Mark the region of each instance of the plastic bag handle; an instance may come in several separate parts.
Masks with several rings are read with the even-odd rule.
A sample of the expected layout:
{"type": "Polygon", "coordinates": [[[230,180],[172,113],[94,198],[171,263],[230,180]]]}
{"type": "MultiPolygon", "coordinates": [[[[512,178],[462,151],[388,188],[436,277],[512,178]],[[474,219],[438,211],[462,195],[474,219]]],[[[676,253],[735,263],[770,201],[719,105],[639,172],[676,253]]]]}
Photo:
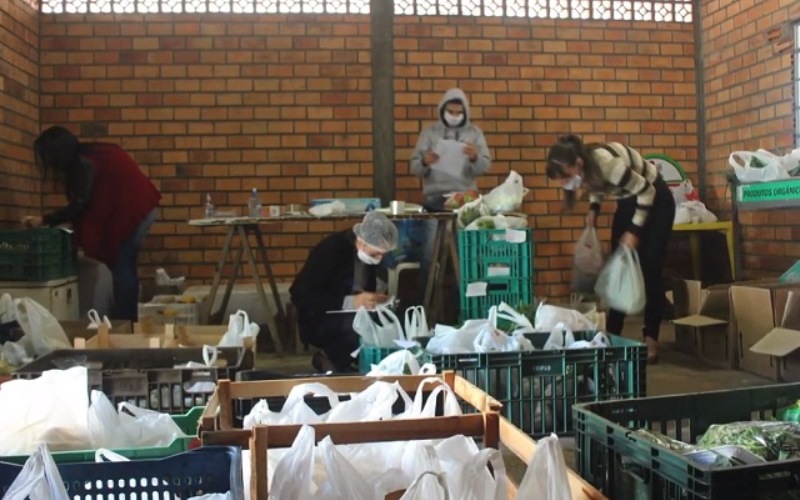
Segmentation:
{"type": "Polygon", "coordinates": [[[396,334],[396,338],[402,340],[408,340],[404,331],[403,332],[402,324],[396,314],[387,306],[380,306],[375,309],[375,311],[385,327],[387,321],[393,325],[396,334]]]}
{"type": "Polygon", "coordinates": [[[206,367],[210,367],[214,366],[218,358],[219,352],[218,348],[216,346],[208,345],[204,345],[202,349],[202,354],[204,363],[206,367]]]}
{"type": "Polygon", "coordinates": [[[99,463],[104,462],[123,462],[130,461],[130,459],[112,451],[104,448],[101,448],[95,451],[95,462],[99,463]]]}
{"type": "Polygon", "coordinates": [[[316,396],[327,397],[331,409],[335,408],[339,403],[339,395],[325,385],[320,383],[311,382],[297,385],[293,387],[286,399],[282,412],[285,413],[291,410],[297,404],[303,401],[305,396],[310,394],[316,396]]]}

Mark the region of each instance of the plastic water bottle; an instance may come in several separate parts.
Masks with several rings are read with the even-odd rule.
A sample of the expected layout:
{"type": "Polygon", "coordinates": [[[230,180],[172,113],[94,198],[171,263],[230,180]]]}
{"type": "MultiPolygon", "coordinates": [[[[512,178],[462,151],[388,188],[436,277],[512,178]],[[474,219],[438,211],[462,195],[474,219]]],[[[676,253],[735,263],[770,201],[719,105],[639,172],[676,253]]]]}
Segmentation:
{"type": "Polygon", "coordinates": [[[205,208],[205,217],[207,218],[211,218],[215,216],[215,208],[212,202],[210,193],[207,193],[206,197],[205,208]]]}
{"type": "Polygon", "coordinates": [[[252,188],[251,197],[248,203],[249,216],[253,218],[258,218],[261,214],[261,210],[262,206],[258,194],[256,187],[252,188]]]}

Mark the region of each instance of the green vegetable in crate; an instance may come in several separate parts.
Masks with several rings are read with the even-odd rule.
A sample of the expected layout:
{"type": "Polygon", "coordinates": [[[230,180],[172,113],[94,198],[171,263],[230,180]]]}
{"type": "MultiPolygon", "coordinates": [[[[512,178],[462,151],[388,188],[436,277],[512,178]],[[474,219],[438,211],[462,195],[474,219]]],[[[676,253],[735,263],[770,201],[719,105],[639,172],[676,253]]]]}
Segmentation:
{"type": "Polygon", "coordinates": [[[484,218],[479,220],[478,219],[477,225],[479,230],[484,230],[495,229],[495,224],[493,220],[489,218],[484,218]]]}
{"type": "Polygon", "coordinates": [[[676,452],[683,453],[687,453],[695,450],[696,447],[678,440],[669,437],[663,434],[645,429],[641,429],[634,432],[634,435],[655,444],[676,452]]]}
{"type": "Polygon", "coordinates": [[[800,424],[792,422],[777,422],[755,421],[753,422],[740,422],[710,426],[708,430],[698,441],[698,446],[709,447],[728,445],[737,445],[768,461],[786,460],[800,457],[800,424]]]}
{"type": "Polygon", "coordinates": [[[471,190],[463,192],[455,192],[448,195],[444,205],[446,209],[454,210],[459,208],[468,203],[472,202],[480,197],[480,193],[478,191],[471,190]]]}

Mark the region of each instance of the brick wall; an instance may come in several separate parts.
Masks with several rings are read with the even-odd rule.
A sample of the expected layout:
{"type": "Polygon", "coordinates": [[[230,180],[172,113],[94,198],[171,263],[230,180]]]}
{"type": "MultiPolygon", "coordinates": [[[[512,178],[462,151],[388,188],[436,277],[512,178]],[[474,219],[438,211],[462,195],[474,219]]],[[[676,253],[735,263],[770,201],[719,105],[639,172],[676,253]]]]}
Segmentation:
{"type": "Polygon", "coordinates": [[[38,15],[35,7],[20,0],[0,0],[0,88],[0,176],[2,180],[2,195],[0,199],[0,225],[7,226],[14,224],[26,213],[36,213],[41,203],[41,191],[33,164],[32,144],[38,129],[39,81],[38,54],[39,30],[38,15]]]}
{"type": "MultiPolygon", "coordinates": [[[[42,124],[66,124],[86,138],[95,136],[122,144],[136,157],[164,194],[162,214],[141,257],[147,271],[157,264],[197,281],[210,279],[221,245],[220,234],[187,227],[185,219],[201,216],[204,193],[211,192],[219,208],[243,210],[250,188],[257,187],[265,204],[307,203],[314,197],[372,195],[369,21],[367,16],[185,15],[115,16],[46,15],[42,17],[42,124]]],[[[485,131],[494,159],[491,174],[481,179],[480,186],[488,190],[514,169],[522,174],[531,192],[524,207],[536,229],[537,295],[564,296],[569,278],[572,246],[581,231],[583,208],[573,216],[560,216],[559,192],[543,177],[545,150],[559,135],[570,130],[593,140],[621,140],[645,152],[664,152],[678,159],[693,176],[696,171],[697,128],[693,31],[690,24],[527,20],[517,18],[397,17],[395,48],[398,198],[420,201],[420,182],[409,174],[407,160],[421,128],[431,120],[442,91],[460,85],[472,100],[473,120],[485,131]]],[[[310,246],[336,227],[332,223],[285,224],[282,232],[269,239],[279,278],[290,280],[303,261],[310,246]]],[[[46,194],[44,203],[53,206],[61,196],[46,194]]]]}
{"type": "MultiPolygon", "coordinates": [[[[708,197],[711,205],[724,215],[730,210],[730,195],[726,189],[725,177],[730,151],[763,149],[786,152],[794,148],[793,92],[792,88],[793,66],[791,53],[778,54],[766,35],[768,31],[800,16],[800,3],[782,0],[715,0],[702,3],[701,9],[703,58],[705,69],[705,110],[708,181],[708,197]]],[[[774,276],[785,270],[800,257],[800,231],[796,227],[800,222],[800,209],[743,213],[740,218],[743,234],[743,265],[746,279],[774,276]]]]}

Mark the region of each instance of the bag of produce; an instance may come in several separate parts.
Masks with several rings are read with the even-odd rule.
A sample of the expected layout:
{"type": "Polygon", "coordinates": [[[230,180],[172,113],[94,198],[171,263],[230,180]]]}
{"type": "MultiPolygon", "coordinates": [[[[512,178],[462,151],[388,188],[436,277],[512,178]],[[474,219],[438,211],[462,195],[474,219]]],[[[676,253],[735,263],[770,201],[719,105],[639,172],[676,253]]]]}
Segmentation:
{"type": "Polygon", "coordinates": [[[780,422],[754,421],[752,422],[740,422],[710,426],[708,430],[698,441],[698,445],[704,447],[711,447],[727,445],[737,445],[745,449],[767,461],[786,460],[800,457],[800,424],[793,422],[780,422]]]}

